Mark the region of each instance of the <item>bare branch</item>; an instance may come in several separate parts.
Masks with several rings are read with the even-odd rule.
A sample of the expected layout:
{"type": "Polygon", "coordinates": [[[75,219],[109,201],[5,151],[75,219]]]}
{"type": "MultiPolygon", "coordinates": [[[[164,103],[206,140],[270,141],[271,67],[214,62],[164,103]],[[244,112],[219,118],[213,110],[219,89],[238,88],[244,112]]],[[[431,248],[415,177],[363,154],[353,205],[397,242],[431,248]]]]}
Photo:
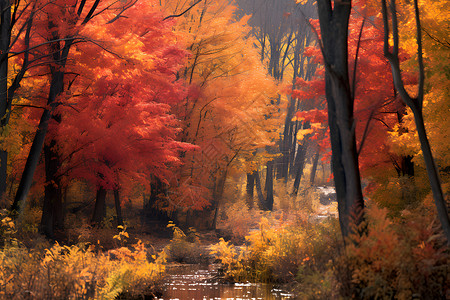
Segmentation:
{"type": "Polygon", "coordinates": [[[124,6],[120,12],[112,19],[105,24],[110,24],[112,23],[121,17],[122,14],[127,10],[133,6],[139,1],[137,0],[133,1],[135,2],[129,4],[128,6],[124,6]]]}
{"type": "Polygon", "coordinates": [[[422,30],[432,39],[443,46],[447,48],[450,48],[450,43],[447,41],[442,41],[436,37],[431,35],[426,29],[422,27],[422,30]]]}
{"type": "Polygon", "coordinates": [[[204,0],[199,0],[197,1],[181,13],[179,14],[170,15],[164,18],[163,17],[163,21],[164,21],[170,18],[176,18],[181,16],[188,12],[190,10],[198,4],[204,0]]]}
{"type": "Polygon", "coordinates": [[[17,107],[24,107],[33,108],[44,109],[44,110],[49,108],[47,106],[43,106],[28,104],[12,104],[12,106],[17,107]]]}
{"type": "Polygon", "coordinates": [[[358,38],[357,47],[355,57],[353,73],[352,84],[352,97],[353,101],[355,99],[356,89],[356,79],[357,65],[359,57],[359,52],[363,30],[365,23],[367,18],[364,15],[358,38]]]}

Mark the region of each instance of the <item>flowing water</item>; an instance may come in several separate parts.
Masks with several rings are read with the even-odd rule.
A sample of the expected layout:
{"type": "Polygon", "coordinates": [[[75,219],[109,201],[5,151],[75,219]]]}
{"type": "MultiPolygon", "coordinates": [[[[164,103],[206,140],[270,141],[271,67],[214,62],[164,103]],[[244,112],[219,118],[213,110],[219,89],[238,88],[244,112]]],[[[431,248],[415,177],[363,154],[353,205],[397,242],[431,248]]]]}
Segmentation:
{"type": "Polygon", "coordinates": [[[183,265],[171,269],[165,283],[163,295],[160,299],[169,300],[169,299],[190,300],[213,300],[220,299],[227,300],[250,299],[273,300],[279,300],[294,299],[293,295],[282,291],[269,284],[251,283],[235,283],[237,284],[222,283],[217,276],[217,266],[213,265],[183,265]]]}

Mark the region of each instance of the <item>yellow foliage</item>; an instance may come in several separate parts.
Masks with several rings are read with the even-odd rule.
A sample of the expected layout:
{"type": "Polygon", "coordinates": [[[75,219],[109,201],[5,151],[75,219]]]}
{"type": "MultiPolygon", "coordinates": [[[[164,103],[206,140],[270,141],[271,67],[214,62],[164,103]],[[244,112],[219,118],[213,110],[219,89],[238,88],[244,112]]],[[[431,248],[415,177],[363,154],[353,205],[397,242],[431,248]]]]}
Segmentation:
{"type": "Polygon", "coordinates": [[[236,281],[271,282],[287,282],[293,280],[302,269],[304,274],[308,268],[315,263],[322,266],[326,264],[332,255],[332,245],[336,244],[333,240],[335,227],[332,223],[311,225],[306,222],[299,222],[295,224],[286,221],[269,219],[263,216],[259,225],[259,230],[253,231],[246,237],[247,245],[237,250],[235,246],[221,239],[219,243],[211,247],[212,252],[221,262],[225,270],[225,274],[228,278],[236,281]]]}
{"type": "Polygon", "coordinates": [[[162,252],[152,263],[147,260],[147,252],[142,242],[139,242],[130,249],[123,247],[107,253],[94,252],[92,246],[87,248],[83,245],[63,246],[57,243],[43,253],[36,250],[30,250],[18,244],[6,246],[0,250],[0,298],[15,299],[115,299],[119,294],[135,296],[149,294],[164,271],[165,256],[162,252]]]}
{"type": "Polygon", "coordinates": [[[304,129],[298,130],[297,135],[297,139],[300,143],[301,140],[302,142],[305,137],[306,136],[313,133],[314,131],[314,129],[310,128],[308,129],[304,129]]]}

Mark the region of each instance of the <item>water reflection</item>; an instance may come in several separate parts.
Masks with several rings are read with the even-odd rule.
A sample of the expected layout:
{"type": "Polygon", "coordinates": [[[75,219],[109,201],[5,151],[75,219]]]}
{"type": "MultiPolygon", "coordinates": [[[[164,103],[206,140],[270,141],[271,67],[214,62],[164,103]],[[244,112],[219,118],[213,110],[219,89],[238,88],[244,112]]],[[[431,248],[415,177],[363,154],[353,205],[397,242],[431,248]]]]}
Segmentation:
{"type": "Polygon", "coordinates": [[[177,267],[171,270],[167,279],[162,299],[166,300],[170,299],[189,300],[193,299],[198,300],[226,299],[227,300],[250,299],[273,300],[277,300],[294,299],[294,296],[272,286],[268,284],[242,283],[233,284],[219,283],[215,277],[216,273],[213,266],[203,266],[195,265],[193,266],[183,266],[177,267]]]}

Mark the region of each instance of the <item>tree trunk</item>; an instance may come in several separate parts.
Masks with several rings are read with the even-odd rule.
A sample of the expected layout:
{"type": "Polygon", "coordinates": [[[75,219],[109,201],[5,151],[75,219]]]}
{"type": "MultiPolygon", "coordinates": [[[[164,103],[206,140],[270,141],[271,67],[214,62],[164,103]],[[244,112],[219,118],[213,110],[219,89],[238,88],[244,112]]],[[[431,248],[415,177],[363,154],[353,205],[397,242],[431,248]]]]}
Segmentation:
{"type": "Polygon", "coordinates": [[[419,70],[418,90],[417,97],[412,98],[405,88],[402,78],[399,55],[399,35],[397,15],[395,0],[390,1],[390,8],[392,23],[392,28],[393,46],[391,52],[389,42],[389,24],[386,0],[382,0],[382,8],[384,31],[384,54],[390,64],[395,87],[402,99],[412,110],[427,171],[440,222],[449,245],[450,243],[450,220],[439,177],[439,173],[434,161],[425,128],[422,109],[423,108],[425,77],[425,70],[423,61],[422,40],[422,31],[419,12],[418,1],[414,0],[414,8],[416,25],[417,59],[419,70]]]}
{"type": "Polygon", "coordinates": [[[304,144],[299,146],[296,157],[295,156],[294,170],[295,178],[294,182],[292,195],[293,195],[297,196],[299,187],[303,173],[306,159],[307,147],[307,142],[304,142],[304,144]]]}
{"type": "Polygon", "coordinates": [[[124,225],[123,221],[121,205],[120,200],[120,196],[119,191],[116,187],[113,192],[114,192],[114,199],[116,212],[117,220],[117,224],[118,226],[122,226],[124,225]]]}
{"type": "Polygon", "coordinates": [[[257,192],[259,207],[262,208],[264,207],[264,196],[262,192],[262,189],[261,182],[258,170],[257,169],[254,173],[255,179],[255,188],[257,192]]]}
{"type": "Polygon", "coordinates": [[[103,220],[106,216],[106,196],[107,192],[104,188],[100,186],[97,190],[96,200],[92,219],[92,223],[96,225],[100,225],[103,220]]]}
{"type": "Polygon", "coordinates": [[[254,202],[253,197],[254,199],[255,180],[255,175],[254,171],[253,173],[247,173],[246,195],[246,203],[248,208],[251,209],[253,208],[254,202]]]}
{"type": "Polygon", "coordinates": [[[43,209],[39,231],[46,236],[53,239],[55,231],[63,230],[64,226],[64,213],[62,199],[62,192],[59,177],[56,176],[58,170],[60,166],[59,156],[55,153],[54,148],[56,141],[52,140],[49,145],[44,145],[45,168],[46,180],[43,209]]]}
{"type": "Polygon", "coordinates": [[[320,153],[320,151],[321,150],[317,149],[313,159],[313,165],[311,171],[310,177],[310,181],[311,185],[313,185],[315,181],[315,177],[317,170],[320,153]]]}
{"type": "MultiPolygon", "coordinates": [[[[11,19],[11,5],[9,0],[0,0],[0,7],[1,19],[0,30],[0,72],[0,113],[1,135],[6,125],[6,118],[8,107],[8,56],[10,41],[11,19]]],[[[7,185],[7,162],[8,154],[5,148],[7,146],[2,142],[2,149],[0,149],[0,197],[3,197],[6,191],[7,185]]]]}
{"type": "Polygon", "coordinates": [[[217,222],[218,216],[219,206],[223,196],[225,184],[227,176],[227,169],[225,169],[222,174],[217,181],[214,188],[213,194],[213,198],[212,207],[214,211],[213,220],[211,225],[211,229],[216,229],[217,222]]]}
{"type": "Polygon", "coordinates": [[[450,244],[450,220],[445,199],[443,193],[440,181],[438,169],[434,161],[431,150],[429,142],[424,124],[423,115],[421,110],[413,109],[414,117],[421,147],[423,154],[430,183],[436,206],[439,219],[445,235],[447,239],[447,243],[450,244]]]}
{"type": "Polygon", "coordinates": [[[0,198],[4,197],[6,193],[7,187],[7,164],[8,152],[5,150],[0,150],[0,198]]]}
{"type": "Polygon", "coordinates": [[[332,162],[338,206],[339,220],[343,237],[348,236],[351,231],[350,223],[354,221],[358,225],[363,221],[364,200],[362,195],[355,134],[355,123],[353,117],[353,106],[354,100],[351,92],[348,68],[348,26],[351,9],[351,0],[334,1],[334,8],[330,0],[318,0],[318,10],[323,46],[323,51],[326,70],[326,95],[328,106],[328,113],[332,151],[332,162]]]}
{"type": "MultiPolygon", "coordinates": [[[[53,108],[49,109],[45,109],[40,120],[26,163],[13,205],[12,204],[11,210],[19,211],[22,204],[25,200],[31,187],[34,174],[39,161],[40,155],[42,151],[49,123],[52,117],[52,112],[53,108]]],[[[47,104],[52,107],[58,95],[63,91],[64,75],[64,71],[52,71],[52,76],[49,94],[47,104]]]]}
{"type": "Polygon", "coordinates": [[[291,155],[291,152],[296,150],[291,148],[292,132],[293,123],[292,120],[295,110],[295,104],[296,100],[289,96],[289,104],[286,115],[285,120],[283,136],[282,140],[280,142],[280,147],[281,157],[277,159],[278,163],[277,170],[277,179],[284,179],[287,183],[289,171],[289,159],[291,155]]]}
{"type": "Polygon", "coordinates": [[[272,211],[273,209],[274,198],[273,191],[273,186],[274,166],[274,160],[267,162],[266,185],[265,183],[266,196],[266,200],[265,198],[263,209],[265,210],[272,211]]]}

